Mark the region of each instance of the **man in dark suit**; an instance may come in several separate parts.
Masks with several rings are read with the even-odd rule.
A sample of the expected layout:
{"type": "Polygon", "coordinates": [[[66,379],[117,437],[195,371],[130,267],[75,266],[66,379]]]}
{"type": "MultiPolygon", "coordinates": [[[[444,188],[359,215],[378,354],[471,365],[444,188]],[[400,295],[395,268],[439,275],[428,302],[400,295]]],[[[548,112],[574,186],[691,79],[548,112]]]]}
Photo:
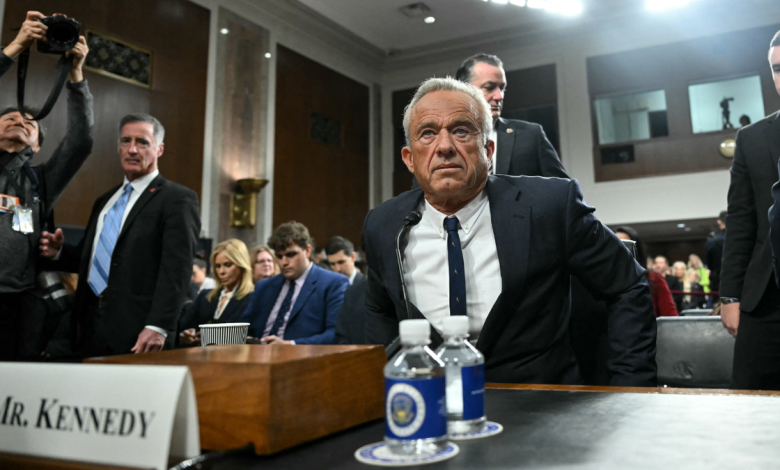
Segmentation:
{"type": "MultiPolygon", "coordinates": [[[[780,390],[780,291],[772,278],[772,255],[769,240],[770,227],[768,213],[772,201],[772,186],[778,179],[778,157],[780,153],[780,111],[739,130],[736,139],[736,148],[731,170],[731,182],[728,195],[727,227],[720,281],[721,317],[724,327],[736,338],[731,387],[738,389],[780,390]]],[[[769,61],[777,90],[780,94],[780,31],[770,42],[769,61]]]]}
{"type": "Polygon", "coordinates": [[[720,288],[720,276],[722,264],[723,251],[725,243],[726,233],[726,223],[727,211],[722,211],[719,215],[717,222],[718,232],[708,239],[705,245],[706,257],[706,264],[710,271],[710,290],[719,292],[720,288]]]}
{"type": "Polygon", "coordinates": [[[434,328],[433,346],[440,342],[441,322],[448,315],[468,315],[471,336],[485,356],[486,380],[493,382],[574,384],[583,382],[568,337],[570,275],[575,276],[610,306],[609,331],[613,355],[609,363],[612,385],[653,386],[656,381],[655,347],[656,325],[646,273],[616,236],[595,218],[592,207],[585,205],[577,181],[553,178],[489,176],[487,171],[494,144],[488,138],[492,124],[490,109],[477,88],[452,79],[429,79],[418,89],[403,118],[407,144],[402,153],[405,164],[416,176],[422,188],[406,192],[370,211],[364,224],[364,245],[369,263],[366,332],[369,343],[389,344],[398,334],[398,321],[407,318],[394,246],[395,235],[409,212],[417,209],[422,215],[420,222],[411,229],[402,250],[412,318],[427,318],[434,328]]]}
{"type": "Polygon", "coordinates": [[[351,286],[355,281],[364,278],[363,274],[356,268],[355,263],[358,254],[355,252],[353,243],[344,237],[337,236],[330,239],[326,245],[325,251],[329,265],[332,271],[343,274],[348,277],[351,286]]]}
{"type": "Polygon", "coordinates": [[[241,321],[250,323],[248,335],[268,344],[335,344],[335,330],[339,310],[344,300],[344,293],[349,283],[347,276],[323,269],[311,262],[312,241],[307,228],[301,223],[292,221],[279,226],[268,241],[268,245],[274,250],[281,268],[281,273],[258,282],[247,309],[241,317],[241,321]]]}
{"type": "Polygon", "coordinates": [[[61,229],[52,234],[44,231],[41,241],[41,251],[44,256],[55,258],[54,269],[79,273],[79,282],[74,303],[72,327],[76,343],[85,356],[151,352],[173,344],[179,313],[185,300],[200,229],[198,198],[194,191],[164,179],[156,167],[164,149],[164,128],[154,116],[139,113],[126,116],[121,120],[118,153],[125,176],[123,184],[99,197],[93,207],[84,238],[78,246],[64,245],[61,229]]]}
{"type": "Polygon", "coordinates": [[[336,328],[336,340],[337,344],[371,344],[366,339],[365,328],[366,318],[366,305],[367,283],[365,276],[362,276],[346,289],[344,297],[344,302],[339,312],[336,328]]]}

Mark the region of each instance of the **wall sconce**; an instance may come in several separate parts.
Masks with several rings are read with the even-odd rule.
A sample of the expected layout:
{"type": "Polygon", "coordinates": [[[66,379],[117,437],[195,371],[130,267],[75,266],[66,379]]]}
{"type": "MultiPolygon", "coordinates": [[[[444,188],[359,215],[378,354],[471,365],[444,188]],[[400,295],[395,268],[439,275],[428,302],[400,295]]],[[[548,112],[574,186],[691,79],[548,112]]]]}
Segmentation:
{"type": "Polygon", "coordinates": [[[257,196],[261,189],[266,186],[269,180],[261,178],[247,178],[236,181],[236,193],[231,195],[230,212],[230,226],[240,228],[255,227],[256,223],[257,203],[257,196]]]}

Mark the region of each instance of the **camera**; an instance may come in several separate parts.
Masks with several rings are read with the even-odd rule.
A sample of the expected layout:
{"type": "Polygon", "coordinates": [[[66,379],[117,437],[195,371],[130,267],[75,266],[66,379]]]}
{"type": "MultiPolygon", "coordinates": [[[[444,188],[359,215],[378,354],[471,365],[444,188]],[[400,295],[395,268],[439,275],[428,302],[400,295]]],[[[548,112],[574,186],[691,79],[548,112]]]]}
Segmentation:
{"type": "Polygon", "coordinates": [[[46,34],[46,42],[40,41],[37,42],[37,48],[38,52],[50,54],[63,54],[76,46],[79,40],[79,35],[81,27],[81,23],[73,19],[59,14],[54,15],[36,20],[48,27],[46,34]]]}

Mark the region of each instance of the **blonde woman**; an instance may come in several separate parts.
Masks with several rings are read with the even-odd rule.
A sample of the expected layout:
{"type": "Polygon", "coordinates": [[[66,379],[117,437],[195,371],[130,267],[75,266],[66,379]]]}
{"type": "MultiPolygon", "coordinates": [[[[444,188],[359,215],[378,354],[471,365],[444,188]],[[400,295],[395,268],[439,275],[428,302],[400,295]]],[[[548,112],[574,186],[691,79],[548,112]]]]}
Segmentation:
{"type": "Polygon", "coordinates": [[[201,292],[189,311],[185,314],[180,322],[179,344],[187,346],[200,344],[200,335],[198,325],[210,323],[229,323],[238,321],[249,303],[254,287],[252,276],[253,271],[248,251],[245,244],[241,241],[236,239],[230,239],[217,245],[211,255],[211,263],[217,285],[213,290],[201,292]]]}
{"type": "Polygon", "coordinates": [[[710,293],[710,286],[709,271],[704,265],[701,259],[695,254],[691,254],[687,265],[688,269],[692,269],[696,271],[699,279],[699,283],[703,289],[705,293],[710,293]]]}
{"type": "Polygon", "coordinates": [[[250,253],[250,259],[253,264],[253,281],[255,284],[261,280],[279,274],[280,268],[276,259],[268,246],[262,245],[258,245],[253,248],[250,253]]]}

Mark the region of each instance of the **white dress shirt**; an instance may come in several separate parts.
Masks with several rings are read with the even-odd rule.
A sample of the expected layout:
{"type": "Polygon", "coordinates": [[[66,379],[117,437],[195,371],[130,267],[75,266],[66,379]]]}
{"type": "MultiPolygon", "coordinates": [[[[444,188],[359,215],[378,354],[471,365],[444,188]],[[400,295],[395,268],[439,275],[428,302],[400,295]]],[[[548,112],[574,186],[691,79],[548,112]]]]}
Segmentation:
{"type": "MultiPolygon", "coordinates": [[[[95,236],[93,242],[88,273],[92,271],[92,265],[96,249],[97,249],[105,218],[109,211],[124,192],[125,186],[130,183],[133,189],[129,196],[128,202],[124,211],[119,229],[120,235],[123,226],[134,205],[152,181],[159,174],[159,170],[155,170],[147,175],[138,178],[131,182],[125,177],[122,185],[112,196],[104,206],[98,218],[95,236]]],[[[145,327],[167,337],[167,332],[163,329],[155,326],[147,325],[145,327]]]]}
{"type": "MultiPolygon", "coordinates": [[[[313,263],[310,262],[308,267],[299,278],[293,281],[294,291],[291,301],[290,308],[287,312],[281,312],[285,315],[284,322],[277,332],[276,336],[280,338],[284,338],[284,333],[291,313],[307,277],[312,268],[313,263]]],[[[290,283],[286,279],[284,284],[269,316],[263,335],[264,337],[269,335],[275,321],[280,312],[281,306],[289,290],[290,283]]]]}
{"type": "MultiPolygon", "coordinates": [[[[449,300],[449,273],[447,243],[447,232],[444,228],[444,219],[448,217],[431,206],[426,200],[418,207],[422,214],[421,222],[410,230],[408,243],[404,252],[405,277],[408,287],[409,299],[431,323],[441,333],[443,319],[450,315],[449,300]]],[[[501,274],[487,193],[484,189],[480,194],[454,215],[459,221],[458,233],[462,248],[466,279],[467,314],[470,320],[470,335],[473,340],[477,338],[490,311],[501,292],[502,286],[501,274]]]]}
{"type": "Polygon", "coordinates": [[[349,285],[352,285],[356,277],[358,270],[355,268],[354,268],[352,273],[349,277],[349,285]]]}
{"type": "Polygon", "coordinates": [[[498,141],[497,137],[498,133],[496,127],[494,126],[488,139],[494,142],[494,152],[492,158],[492,166],[493,170],[492,174],[497,174],[497,155],[498,141]]]}
{"type": "Polygon", "coordinates": [[[230,302],[236,290],[235,286],[230,292],[226,292],[225,288],[222,289],[217,304],[218,308],[215,312],[213,319],[218,320],[230,302]],[[227,298],[226,299],[223,304],[223,299],[227,298]]]}

